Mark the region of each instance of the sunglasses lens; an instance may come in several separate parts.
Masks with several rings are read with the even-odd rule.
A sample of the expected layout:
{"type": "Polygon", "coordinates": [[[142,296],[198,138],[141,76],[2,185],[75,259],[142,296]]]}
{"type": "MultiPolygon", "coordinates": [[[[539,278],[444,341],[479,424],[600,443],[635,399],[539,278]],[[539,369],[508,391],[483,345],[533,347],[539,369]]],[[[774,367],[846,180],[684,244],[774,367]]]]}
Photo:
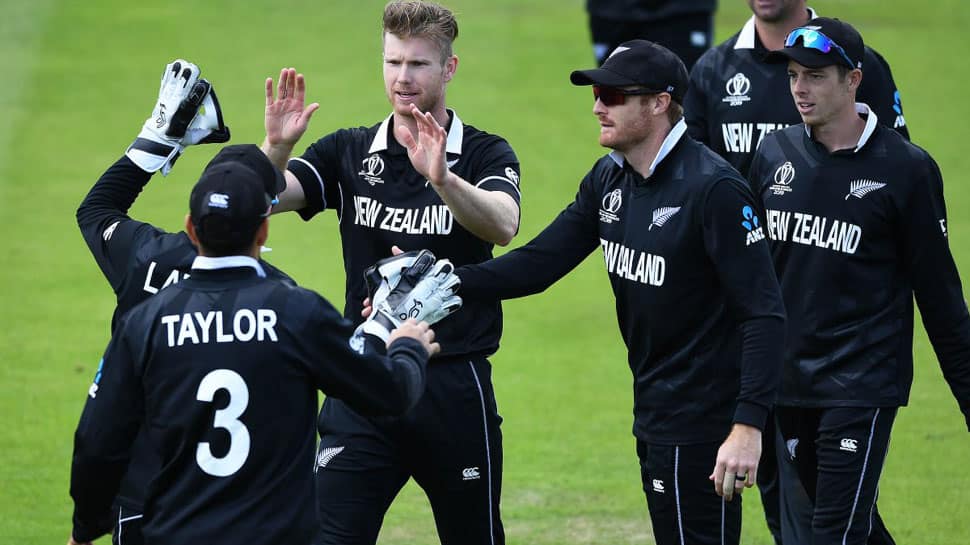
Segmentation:
{"type": "Polygon", "coordinates": [[[598,86],[594,85],[593,90],[594,98],[599,99],[603,105],[609,107],[623,104],[625,101],[625,95],[617,89],[609,87],[598,86]]]}

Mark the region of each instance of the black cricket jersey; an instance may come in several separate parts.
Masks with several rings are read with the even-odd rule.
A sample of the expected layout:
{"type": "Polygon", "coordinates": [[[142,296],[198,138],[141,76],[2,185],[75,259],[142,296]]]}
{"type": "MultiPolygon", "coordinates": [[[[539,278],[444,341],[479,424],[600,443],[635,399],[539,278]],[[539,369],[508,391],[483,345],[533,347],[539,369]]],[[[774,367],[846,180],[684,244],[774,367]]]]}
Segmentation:
{"type": "MultiPolygon", "coordinates": [[[[723,43],[707,51],[691,70],[690,81],[684,102],[685,117],[692,137],[708,146],[727,160],[743,174],[747,175],[754,152],[768,133],[802,122],[791,95],[786,64],[767,64],[763,59],[768,52],[757,34],[753,15],[739,32],[723,43]]],[[[908,133],[899,95],[888,63],[875,51],[866,46],[863,64],[863,78],[857,93],[859,101],[871,105],[879,118],[908,138],[908,133]]],[[[813,10],[808,10],[811,19],[817,16],[813,10]]]]}
{"type": "Polygon", "coordinates": [[[682,120],[666,138],[649,177],[645,179],[614,153],[600,159],[582,181],[574,201],[531,242],[487,263],[458,268],[464,298],[512,298],[541,292],[571,270],[596,248],[601,246],[615,298],[617,318],[634,378],[634,434],[643,441],[661,444],[684,444],[724,440],[734,421],[763,428],[779,371],[784,313],[764,234],[763,214],[743,179],[727,162],[685,134],[686,128],[682,120]],[[763,319],[780,333],[764,342],[761,354],[742,354],[742,322],[763,319]]]}
{"type": "Polygon", "coordinates": [[[621,21],[659,21],[685,15],[701,13],[713,13],[716,8],[716,0],[586,0],[586,8],[588,13],[596,17],[621,21]]]}
{"type": "MultiPolygon", "coordinates": [[[[480,239],[461,226],[427,180],[413,169],[406,151],[393,136],[393,118],[392,114],[381,123],[368,128],[363,127],[339,130],[322,138],[310,146],[301,157],[289,160],[288,169],[300,180],[308,205],[298,213],[306,220],[324,209],[334,209],[338,215],[346,277],[346,297],[344,315],[353,322],[362,322],[360,313],[366,293],[363,271],[380,259],[390,256],[391,246],[396,245],[404,250],[427,249],[439,257],[447,257],[457,266],[491,259],[493,245],[480,239]]],[[[514,152],[504,139],[464,124],[454,112],[449,110],[450,119],[446,148],[448,165],[452,172],[481,189],[505,192],[519,202],[519,164],[514,152]]],[[[439,357],[474,354],[489,355],[497,350],[501,333],[501,305],[497,302],[465,301],[462,311],[435,325],[436,340],[441,346],[439,357]]]]}
{"type": "Polygon", "coordinates": [[[778,405],[812,407],[893,407],[907,404],[912,378],[913,294],[946,379],[970,424],[970,321],[959,276],[949,249],[941,175],[938,166],[926,152],[881,125],[864,104],[857,104],[857,111],[866,118],[866,127],[856,148],[831,152],[810,137],[804,125],[798,124],[768,136],[759,149],[751,168],[751,180],[767,211],[766,230],[788,313],[788,330],[784,370],[779,391],[778,405]]]}
{"type": "Polygon", "coordinates": [[[385,357],[382,341],[370,337],[359,353],[348,342],[355,328],[318,294],[266,276],[256,260],[241,256],[222,258],[195,258],[191,275],[142,303],[121,318],[86,403],[75,436],[71,494],[75,500],[74,537],[83,542],[95,537],[94,523],[111,502],[128,461],[132,442],[142,424],[161,459],[160,469],[147,488],[143,532],[146,543],[308,543],[315,528],[312,469],[314,464],[318,389],[345,402],[363,414],[401,414],[412,406],[423,392],[427,353],[417,340],[406,338],[393,342],[385,357]]]}
{"type": "MultiPolygon", "coordinates": [[[[152,176],[123,156],[106,170],[84,198],[77,211],[76,218],[83,237],[103,274],[116,294],[116,305],[111,322],[113,332],[121,317],[132,308],[160,290],[189,276],[191,265],[198,254],[185,232],[170,233],[149,224],[128,217],[128,211],[152,176]]],[[[140,511],[148,482],[158,467],[157,457],[143,435],[139,435],[129,472],[121,487],[118,501],[126,507],[140,511]]],[[[293,283],[285,273],[265,262],[260,262],[269,277],[293,283]]]]}

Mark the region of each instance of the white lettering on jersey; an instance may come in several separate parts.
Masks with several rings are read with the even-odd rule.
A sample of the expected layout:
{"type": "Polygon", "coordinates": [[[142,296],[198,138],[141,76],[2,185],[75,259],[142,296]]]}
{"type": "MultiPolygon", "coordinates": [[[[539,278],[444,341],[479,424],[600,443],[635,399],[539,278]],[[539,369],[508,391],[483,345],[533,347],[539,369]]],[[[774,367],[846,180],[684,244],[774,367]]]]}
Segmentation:
{"type": "Polygon", "coordinates": [[[794,243],[833,250],[848,254],[853,254],[857,251],[863,232],[860,226],[846,222],[799,212],[767,210],[769,237],[773,240],[785,242],[790,241],[794,243]]]}
{"type": "Polygon", "coordinates": [[[277,316],[273,309],[239,309],[233,316],[231,323],[231,333],[227,333],[222,311],[210,311],[204,314],[199,312],[161,316],[161,322],[166,328],[168,347],[181,346],[188,342],[192,344],[206,344],[213,340],[218,343],[233,342],[248,342],[255,338],[257,342],[269,341],[278,342],[278,337],[275,328],[277,316]],[[215,327],[215,336],[209,336],[215,327]]]}
{"type": "Polygon", "coordinates": [[[600,239],[603,249],[606,266],[609,273],[624,279],[654,286],[662,286],[665,280],[666,264],[665,259],[661,256],[651,254],[626,247],[622,244],[600,239]]]}
{"type": "Polygon", "coordinates": [[[722,133],[725,149],[730,152],[739,153],[750,153],[753,151],[752,144],[754,144],[754,149],[756,149],[767,135],[774,131],[786,128],[788,124],[776,123],[722,123],[722,133]],[[757,130],[757,141],[754,140],[754,134],[756,128],[757,130]]]}
{"type": "Polygon", "coordinates": [[[143,285],[143,290],[152,294],[157,294],[159,290],[176,283],[183,279],[191,277],[188,273],[182,273],[175,269],[171,270],[166,278],[160,287],[156,287],[152,285],[155,270],[158,262],[152,261],[149,266],[143,285]]]}
{"type": "Polygon", "coordinates": [[[388,206],[370,197],[354,196],[355,224],[388,231],[411,234],[421,234],[444,235],[450,234],[453,228],[453,217],[446,204],[431,205],[420,208],[399,208],[388,206]]]}

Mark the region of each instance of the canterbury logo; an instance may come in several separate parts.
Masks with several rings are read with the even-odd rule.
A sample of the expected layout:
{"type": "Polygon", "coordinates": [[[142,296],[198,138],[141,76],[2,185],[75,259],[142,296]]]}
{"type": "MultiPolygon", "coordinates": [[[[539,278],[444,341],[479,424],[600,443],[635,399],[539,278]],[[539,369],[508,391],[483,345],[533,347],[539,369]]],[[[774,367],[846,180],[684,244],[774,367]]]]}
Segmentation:
{"type": "Polygon", "coordinates": [[[853,196],[860,199],[867,194],[871,192],[885,187],[888,184],[866,179],[861,179],[850,182],[850,192],[845,196],[845,201],[851,196],[853,196]]]}
{"type": "Polygon", "coordinates": [[[315,473],[317,468],[325,468],[331,460],[343,451],[345,447],[341,446],[335,447],[325,448],[321,450],[318,456],[316,465],[314,469],[315,473]]]}
{"type": "Polygon", "coordinates": [[[471,480],[480,479],[480,473],[478,467],[470,467],[462,470],[462,476],[463,480],[471,480]]]}
{"type": "Polygon", "coordinates": [[[664,484],[662,480],[658,479],[652,479],[652,484],[654,492],[663,493],[665,492],[664,484]]]}
{"type": "Polygon", "coordinates": [[[843,438],[840,442],[840,450],[854,453],[857,452],[858,444],[857,446],[858,441],[854,439],[847,438],[843,438]]]}
{"type": "Polygon", "coordinates": [[[648,232],[654,226],[661,227],[672,217],[680,211],[681,207],[661,207],[653,211],[653,220],[651,224],[648,228],[648,232]]]}

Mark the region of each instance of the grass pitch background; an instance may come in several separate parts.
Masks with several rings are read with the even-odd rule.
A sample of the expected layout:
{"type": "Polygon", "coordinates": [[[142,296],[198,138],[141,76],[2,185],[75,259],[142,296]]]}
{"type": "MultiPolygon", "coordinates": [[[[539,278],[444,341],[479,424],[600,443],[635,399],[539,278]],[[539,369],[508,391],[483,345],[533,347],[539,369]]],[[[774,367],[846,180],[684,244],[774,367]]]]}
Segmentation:
{"type": "MultiPolygon", "coordinates": [[[[64,543],[70,529],[69,469],[73,430],[108,333],[113,297],[78,234],[73,212],[90,185],[125,149],[150,111],[162,66],[179,55],[199,64],[217,88],[235,144],[262,140],[262,80],[291,65],[307,75],[310,100],[322,102],[302,145],[338,127],[378,122],[388,111],[380,76],[380,13],[384,0],[249,2],[171,0],[146,4],[118,1],[3,0],[0,46],[4,79],[0,89],[0,214],[7,228],[0,277],[0,544],[64,543]]],[[[493,372],[505,436],[504,517],[509,543],[562,544],[653,543],[631,435],[631,382],[599,253],[543,295],[506,303],[506,333],[493,372]]],[[[467,122],[507,137],[522,160],[523,220],[516,247],[537,233],[573,196],[583,174],[600,155],[588,89],[568,85],[569,70],[593,66],[582,0],[451,0],[460,22],[458,73],[448,92],[449,102],[467,122]]],[[[941,166],[946,183],[951,245],[966,283],[970,278],[970,155],[965,152],[970,111],[966,97],[969,14],[964,1],[867,0],[811,2],[820,13],[850,20],[891,63],[914,141],[930,151],[941,166]]],[[[921,327],[916,328],[916,377],[910,407],[900,411],[882,481],[880,510],[900,543],[966,543],[970,534],[970,479],[964,467],[970,459],[970,439],[921,327]]],[[[294,215],[274,218],[268,258],[303,284],[339,303],[344,283],[334,217],[331,213],[305,224],[294,215]]],[[[156,177],[132,210],[133,216],[172,230],[180,229],[189,189],[216,146],[189,149],[169,178],[156,177]]],[[[410,484],[390,509],[381,537],[381,544],[437,544],[429,507],[420,490],[410,484]]],[[[744,544],[769,544],[756,492],[745,494],[744,544]]],[[[717,17],[717,42],[733,34],[750,14],[742,0],[722,0],[717,17]]]]}

